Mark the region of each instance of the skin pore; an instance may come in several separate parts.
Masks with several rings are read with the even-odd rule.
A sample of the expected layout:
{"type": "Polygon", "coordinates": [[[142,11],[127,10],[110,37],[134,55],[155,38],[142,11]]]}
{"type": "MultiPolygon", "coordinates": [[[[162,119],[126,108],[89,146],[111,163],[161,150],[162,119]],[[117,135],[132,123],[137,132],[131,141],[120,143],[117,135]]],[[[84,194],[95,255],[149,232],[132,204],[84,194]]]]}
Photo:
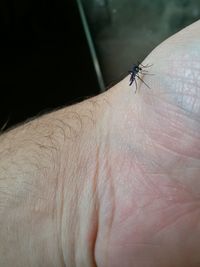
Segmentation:
{"type": "Polygon", "coordinates": [[[200,61],[200,50],[199,45],[200,23],[197,22],[164,42],[147,57],[144,64],[154,64],[150,71],[156,75],[143,77],[151,89],[139,82],[137,94],[134,87],[129,87],[129,76],[105,93],[76,105],[67,107],[35,119],[0,136],[0,266],[22,266],[117,267],[200,267],[200,184],[199,180],[200,170],[200,133],[199,129],[200,97],[199,83],[200,61]]]}

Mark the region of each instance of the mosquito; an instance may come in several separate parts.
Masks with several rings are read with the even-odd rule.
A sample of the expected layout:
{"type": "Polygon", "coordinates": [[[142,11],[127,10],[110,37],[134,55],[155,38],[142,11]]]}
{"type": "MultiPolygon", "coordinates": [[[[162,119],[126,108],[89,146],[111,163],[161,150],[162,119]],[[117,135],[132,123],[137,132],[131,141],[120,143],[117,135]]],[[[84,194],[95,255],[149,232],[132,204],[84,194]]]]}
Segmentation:
{"type": "Polygon", "coordinates": [[[130,86],[135,82],[136,87],[135,94],[137,91],[137,84],[136,77],[142,82],[150,89],[151,89],[144,81],[139,75],[140,73],[144,75],[152,75],[154,74],[149,74],[147,70],[144,69],[147,68],[148,68],[152,66],[154,64],[150,64],[144,65],[143,64],[138,62],[138,64],[133,64],[132,68],[129,72],[130,76],[129,86],[130,86]]]}

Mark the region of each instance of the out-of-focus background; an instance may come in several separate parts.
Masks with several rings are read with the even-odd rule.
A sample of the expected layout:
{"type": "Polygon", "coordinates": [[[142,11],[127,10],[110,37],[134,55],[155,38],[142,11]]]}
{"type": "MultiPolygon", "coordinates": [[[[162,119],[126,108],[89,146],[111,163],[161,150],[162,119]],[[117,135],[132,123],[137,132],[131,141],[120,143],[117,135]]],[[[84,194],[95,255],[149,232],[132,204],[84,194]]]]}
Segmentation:
{"type": "Polygon", "coordinates": [[[133,63],[144,59],[152,49],[169,36],[200,18],[200,0],[156,0],[152,1],[146,0],[78,0],[74,1],[64,0],[0,0],[0,31],[1,35],[0,50],[0,129],[5,129],[29,118],[61,106],[73,103],[103,91],[110,85],[125,75],[133,63]]]}
{"type": "Polygon", "coordinates": [[[86,96],[97,94],[99,92],[99,88],[90,53],[76,1],[60,0],[1,0],[0,3],[0,111],[0,129],[9,127],[25,120],[31,117],[48,111],[63,105],[70,104],[81,100],[86,96]]]}
{"type": "Polygon", "coordinates": [[[106,86],[116,80],[125,72],[130,68],[132,64],[143,60],[149,53],[154,48],[168,37],[200,18],[200,0],[155,0],[151,1],[147,0],[77,0],[82,4],[95,47],[98,60],[101,69],[102,77],[106,86]]]}

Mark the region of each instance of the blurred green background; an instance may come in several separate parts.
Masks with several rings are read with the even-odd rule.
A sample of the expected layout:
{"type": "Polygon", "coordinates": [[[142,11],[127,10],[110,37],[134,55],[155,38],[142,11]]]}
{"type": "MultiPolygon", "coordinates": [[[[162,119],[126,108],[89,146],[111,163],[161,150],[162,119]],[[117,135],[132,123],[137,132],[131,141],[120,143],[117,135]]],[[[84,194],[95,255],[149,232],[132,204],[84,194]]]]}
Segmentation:
{"type": "Polygon", "coordinates": [[[155,0],[151,1],[147,0],[77,0],[82,19],[92,55],[100,86],[103,91],[106,86],[120,79],[121,76],[126,73],[134,62],[141,61],[161,42],[176,32],[200,18],[200,0],[155,0]]]}

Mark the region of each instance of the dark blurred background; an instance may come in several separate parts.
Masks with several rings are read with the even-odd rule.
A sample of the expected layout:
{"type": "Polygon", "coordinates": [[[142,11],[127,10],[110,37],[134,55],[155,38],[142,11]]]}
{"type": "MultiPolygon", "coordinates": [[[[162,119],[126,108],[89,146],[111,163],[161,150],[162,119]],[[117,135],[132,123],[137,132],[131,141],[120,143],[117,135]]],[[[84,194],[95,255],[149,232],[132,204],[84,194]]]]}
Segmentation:
{"type": "Polygon", "coordinates": [[[91,58],[90,53],[77,6],[75,1],[61,0],[0,0],[0,34],[1,32],[0,50],[0,128],[7,128],[28,118],[66,104],[70,104],[81,100],[87,96],[91,96],[99,93],[99,87],[91,58]]]}
{"type": "Polygon", "coordinates": [[[143,61],[146,56],[159,44],[167,38],[200,18],[200,0],[120,0],[76,0],[81,2],[84,7],[93,41],[95,48],[103,79],[106,86],[123,76],[132,65],[138,61],[143,61]]]}

